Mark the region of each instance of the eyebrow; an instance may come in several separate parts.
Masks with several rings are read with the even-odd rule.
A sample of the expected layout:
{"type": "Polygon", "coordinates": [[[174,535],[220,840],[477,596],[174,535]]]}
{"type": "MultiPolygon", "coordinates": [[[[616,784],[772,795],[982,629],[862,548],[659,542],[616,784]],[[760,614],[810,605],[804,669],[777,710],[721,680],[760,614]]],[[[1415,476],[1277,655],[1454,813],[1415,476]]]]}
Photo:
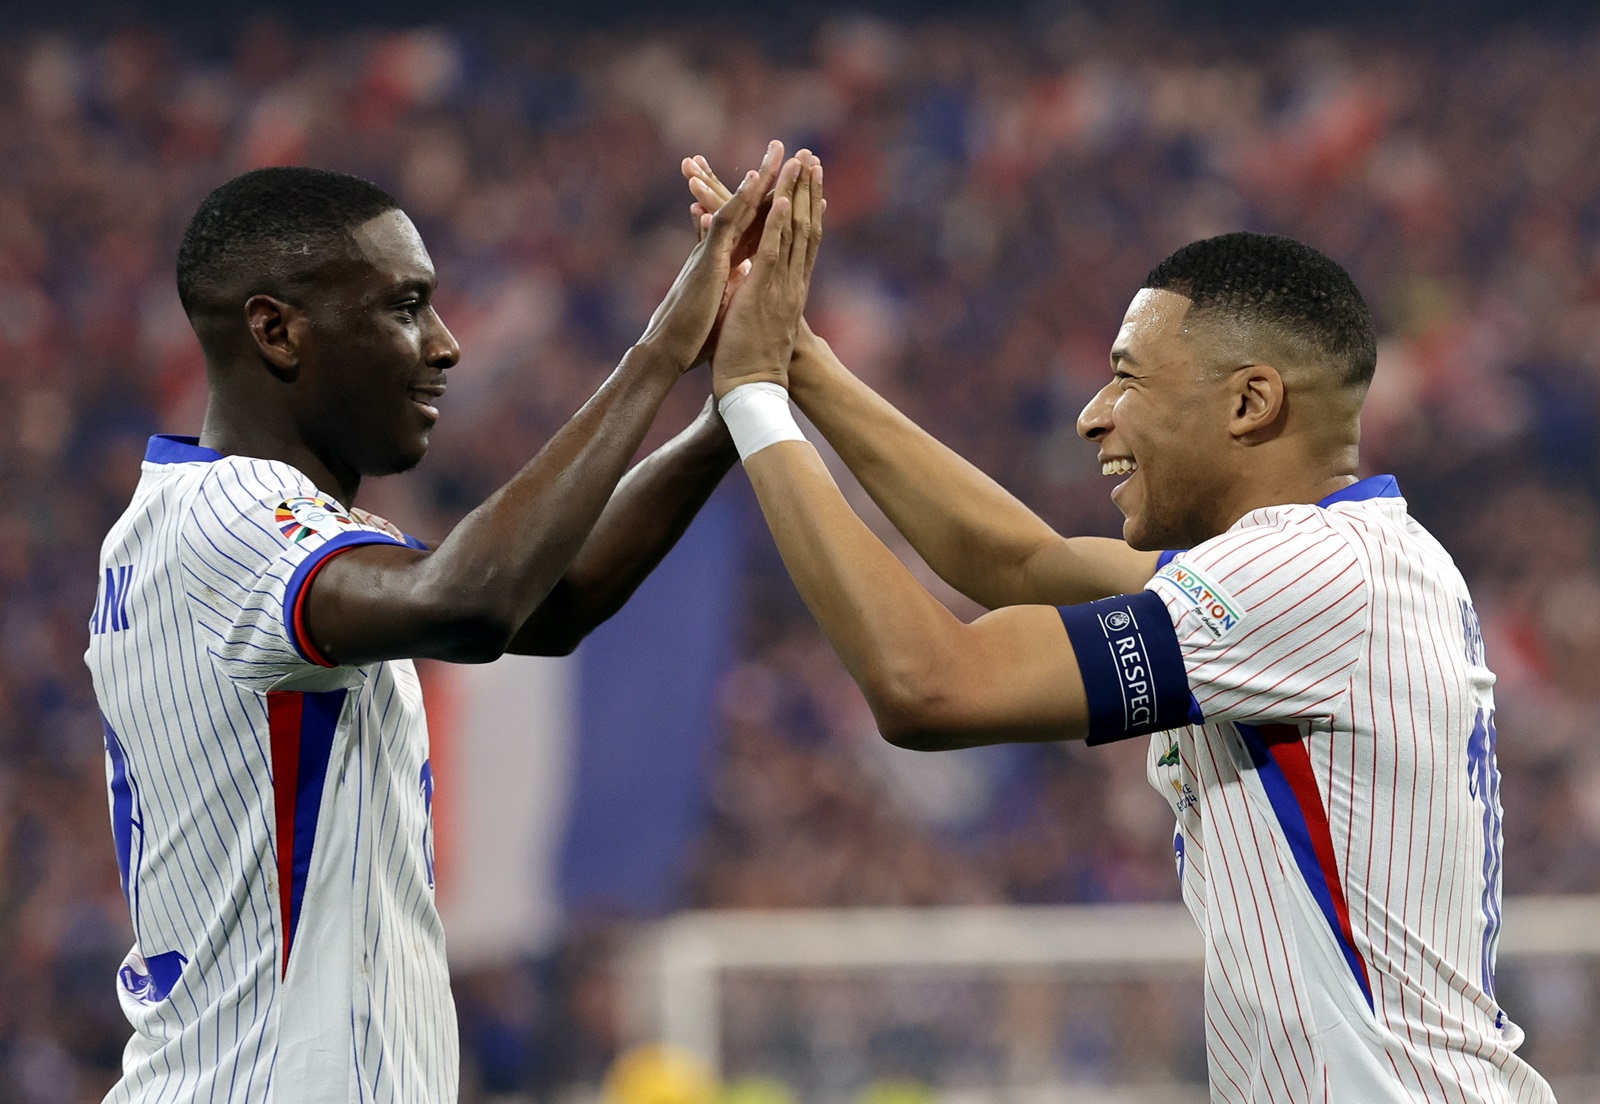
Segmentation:
{"type": "Polygon", "coordinates": [[[408,278],[390,287],[390,294],[430,294],[437,286],[437,279],[417,276],[408,278]]]}

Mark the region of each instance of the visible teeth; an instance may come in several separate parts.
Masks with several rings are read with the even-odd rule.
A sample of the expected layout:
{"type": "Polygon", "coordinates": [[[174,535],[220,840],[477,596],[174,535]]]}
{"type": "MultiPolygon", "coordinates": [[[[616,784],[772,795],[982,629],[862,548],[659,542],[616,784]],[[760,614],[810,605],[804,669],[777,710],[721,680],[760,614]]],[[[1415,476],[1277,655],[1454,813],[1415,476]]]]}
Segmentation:
{"type": "Polygon", "coordinates": [[[1116,459],[1102,462],[1102,475],[1123,475],[1130,474],[1138,469],[1135,461],[1128,459],[1116,459]]]}

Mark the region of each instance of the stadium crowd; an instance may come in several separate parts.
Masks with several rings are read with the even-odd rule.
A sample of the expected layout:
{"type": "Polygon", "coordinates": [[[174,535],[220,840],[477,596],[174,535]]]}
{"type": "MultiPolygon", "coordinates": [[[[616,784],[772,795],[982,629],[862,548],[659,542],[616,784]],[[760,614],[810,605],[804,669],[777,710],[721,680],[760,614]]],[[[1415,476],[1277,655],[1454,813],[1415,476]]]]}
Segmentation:
{"type": "MultiPolygon", "coordinates": [[[[1184,241],[1239,227],[1288,233],[1347,265],[1373,305],[1383,343],[1362,442],[1367,470],[1396,472],[1416,514],[1454,551],[1476,593],[1498,693],[1508,894],[1600,892],[1600,743],[1592,737],[1600,670],[1600,113],[1600,25],[1554,34],[1506,29],[1475,40],[1302,32],[1232,40],[1066,15],[1013,26],[833,20],[797,46],[693,30],[567,35],[396,30],[306,35],[262,18],[219,53],[151,28],[0,41],[0,350],[11,369],[0,471],[17,494],[0,508],[0,1095],[53,1104],[100,1099],[127,1034],[110,983],[129,938],[107,827],[99,721],[82,659],[100,537],[128,500],[148,433],[193,430],[204,407],[203,367],[172,286],[174,244],[198,199],[223,178],[260,164],[313,163],[366,175],[399,195],[442,271],[441,310],[467,351],[429,461],[415,476],[374,484],[368,506],[422,533],[443,532],[561,424],[637,335],[692,239],[678,158],[701,151],[720,167],[745,167],[771,134],[818,150],[828,167],[829,233],[809,315],[849,365],[1065,531],[1115,533],[1119,519],[1073,419],[1106,375],[1106,351],[1127,300],[1151,265],[1184,241]]],[[[682,903],[726,907],[1165,900],[1174,897],[1170,814],[1143,781],[1143,743],[1094,750],[1045,746],[917,758],[877,742],[865,707],[753,527],[742,662],[728,675],[708,819],[682,903]]],[[[465,976],[458,985],[469,1077],[467,1097],[595,1085],[616,1050],[608,963],[616,927],[580,927],[548,960],[465,976]]],[[[1552,1079],[1593,1071],[1600,988],[1583,970],[1513,975],[1506,1001],[1530,1032],[1529,1057],[1552,1079]]],[[[658,438],[687,421],[704,397],[703,381],[679,389],[658,438]]]]}

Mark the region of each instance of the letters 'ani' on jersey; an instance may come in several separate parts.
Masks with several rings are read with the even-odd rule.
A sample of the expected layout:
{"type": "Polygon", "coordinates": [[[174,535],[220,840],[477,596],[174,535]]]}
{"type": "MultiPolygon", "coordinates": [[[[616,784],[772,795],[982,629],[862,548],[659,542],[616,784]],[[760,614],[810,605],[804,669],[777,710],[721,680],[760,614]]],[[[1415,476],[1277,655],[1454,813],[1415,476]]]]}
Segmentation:
{"type": "Polygon", "coordinates": [[[1459,1102],[1554,1104],[1548,1084],[1514,1053],[1524,1037],[1495,1000],[1494,970],[1501,901],[1501,822],[1491,674],[1466,585],[1446,551],[1410,517],[1392,476],[1363,480],[1317,504],[1269,507],[1246,515],[1226,533],[1165,561],[1144,592],[1061,610],[1090,695],[1091,743],[1153,732],[1148,777],[1178,815],[1175,854],[1184,899],[1205,935],[1207,1041],[1212,1100],[1233,1104],[1459,1102]]]}
{"type": "Polygon", "coordinates": [[[378,519],[346,510],[286,463],[220,455],[186,438],[153,438],[133,501],[103,543],[100,587],[87,656],[104,722],[113,837],[136,940],[115,981],[133,1032],[111,1103],[157,1101],[324,1104],[455,1100],[458,1081],[456,1026],[433,891],[431,820],[432,779],[420,690],[410,661],[334,668],[319,656],[303,633],[303,599],[318,570],[343,549],[374,542],[410,542],[378,519]]]}

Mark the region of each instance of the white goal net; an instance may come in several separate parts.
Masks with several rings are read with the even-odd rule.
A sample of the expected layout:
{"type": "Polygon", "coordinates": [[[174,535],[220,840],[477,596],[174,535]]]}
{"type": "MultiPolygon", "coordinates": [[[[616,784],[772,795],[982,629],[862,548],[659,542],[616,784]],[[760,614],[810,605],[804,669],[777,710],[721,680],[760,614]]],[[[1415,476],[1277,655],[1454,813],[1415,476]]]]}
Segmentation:
{"type": "MultiPolygon", "coordinates": [[[[943,1101],[1102,1104],[1186,1104],[1205,1100],[1200,936],[1179,905],[687,912],[651,927],[631,946],[622,964],[627,1041],[659,1040],[696,1052],[726,1079],[770,1078],[806,1104],[857,1101],[868,1086],[912,1086],[943,1101]]],[[[1600,1104],[1600,1057],[1592,1043],[1600,1029],[1600,896],[1508,900],[1500,946],[1499,989],[1503,1003],[1530,1035],[1525,1054],[1550,1077],[1563,1104],[1600,1104]]]]}

